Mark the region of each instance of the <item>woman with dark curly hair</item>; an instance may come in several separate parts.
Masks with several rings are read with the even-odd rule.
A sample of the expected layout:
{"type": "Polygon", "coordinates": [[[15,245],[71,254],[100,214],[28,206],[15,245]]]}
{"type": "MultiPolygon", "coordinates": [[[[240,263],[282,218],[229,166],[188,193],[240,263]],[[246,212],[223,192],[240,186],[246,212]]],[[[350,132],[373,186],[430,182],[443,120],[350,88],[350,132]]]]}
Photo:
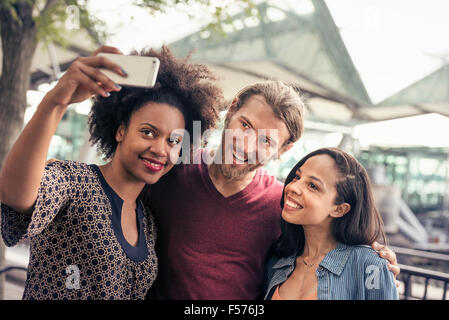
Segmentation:
{"type": "Polygon", "coordinates": [[[30,259],[23,299],[143,299],[157,276],[157,258],[154,250],[156,231],[151,213],[143,204],[141,197],[144,186],[154,184],[173,167],[180,153],[183,138],[191,135],[192,121],[201,121],[203,131],[215,124],[222,101],[221,90],[212,84],[213,76],[205,66],[192,63],[188,58],[179,60],[164,46],[160,51],[148,50],[137,54],[156,57],[160,60],[160,68],[155,88],[143,88],[119,87],[97,68],[106,68],[126,77],[124,70],[109,60],[96,54],[100,52],[120,53],[116,48],[102,46],[93,56],[77,59],[43,100],[8,155],[0,174],[1,220],[3,238],[8,247],[26,239],[30,240],[30,259]],[[102,166],[90,165],[73,161],[60,161],[44,165],[51,138],[68,105],[85,99],[97,94],[89,118],[91,141],[97,144],[108,162],[102,166]]]}

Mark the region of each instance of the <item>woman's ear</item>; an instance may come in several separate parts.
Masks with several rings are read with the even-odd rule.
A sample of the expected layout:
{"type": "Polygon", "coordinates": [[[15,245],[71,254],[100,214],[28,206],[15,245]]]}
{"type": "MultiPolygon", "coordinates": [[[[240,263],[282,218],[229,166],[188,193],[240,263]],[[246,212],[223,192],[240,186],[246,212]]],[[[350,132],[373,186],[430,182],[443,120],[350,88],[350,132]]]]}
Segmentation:
{"type": "Polygon", "coordinates": [[[344,203],[336,205],[335,210],[329,215],[335,218],[340,218],[344,216],[345,214],[349,212],[351,208],[350,204],[346,203],[344,203]]]}
{"type": "Polygon", "coordinates": [[[125,134],[125,127],[122,123],[118,128],[116,134],[116,140],[118,143],[122,142],[125,134]]]}

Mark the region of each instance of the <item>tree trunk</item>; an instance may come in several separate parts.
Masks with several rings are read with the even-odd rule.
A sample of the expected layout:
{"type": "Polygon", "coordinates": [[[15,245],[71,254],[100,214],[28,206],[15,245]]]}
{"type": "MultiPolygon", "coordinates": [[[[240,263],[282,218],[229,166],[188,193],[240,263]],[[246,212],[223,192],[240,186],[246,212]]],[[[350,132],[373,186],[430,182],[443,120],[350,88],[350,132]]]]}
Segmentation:
{"type": "MultiPolygon", "coordinates": [[[[23,127],[25,108],[26,110],[26,93],[29,87],[31,63],[37,44],[37,29],[32,17],[32,13],[33,1],[25,1],[19,1],[14,5],[17,13],[17,18],[12,17],[10,9],[0,8],[0,33],[3,53],[2,72],[0,79],[0,135],[1,139],[0,148],[0,169],[3,164],[7,154],[23,127]]],[[[4,265],[4,245],[0,236],[0,270],[4,265]]],[[[0,301],[4,296],[4,274],[0,279],[0,301]]]]}

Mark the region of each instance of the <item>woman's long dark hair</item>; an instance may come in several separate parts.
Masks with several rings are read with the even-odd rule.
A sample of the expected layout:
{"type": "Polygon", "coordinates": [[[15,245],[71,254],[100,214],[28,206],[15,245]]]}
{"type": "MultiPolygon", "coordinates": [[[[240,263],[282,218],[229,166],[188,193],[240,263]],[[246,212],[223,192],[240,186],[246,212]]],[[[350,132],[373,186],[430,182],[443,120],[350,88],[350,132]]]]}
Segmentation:
{"type": "MultiPolygon", "coordinates": [[[[322,148],[308,154],[297,163],[290,172],[285,180],[281,204],[282,209],[284,205],[284,196],[285,188],[294,178],[298,169],[311,157],[324,154],[329,156],[335,161],[335,165],[339,174],[336,184],[336,189],[337,195],[335,200],[335,204],[349,203],[351,207],[350,211],[340,218],[334,218],[332,226],[332,232],[335,239],[339,242],[349,245],[369,245],[376,240],[381,240],[385,245],[386,239],[382,218],[375,205],[370,181],[367,173],[364,167],[353,157],[347,153],[337,148],[322,148]]],[[[304,231],[302,226],[289,223],[281,218],[281,226],[282,234],[273,247],[275,256],[286,257],[294,254],[301,255],[304,249],[305,240],[304,231]]]]}

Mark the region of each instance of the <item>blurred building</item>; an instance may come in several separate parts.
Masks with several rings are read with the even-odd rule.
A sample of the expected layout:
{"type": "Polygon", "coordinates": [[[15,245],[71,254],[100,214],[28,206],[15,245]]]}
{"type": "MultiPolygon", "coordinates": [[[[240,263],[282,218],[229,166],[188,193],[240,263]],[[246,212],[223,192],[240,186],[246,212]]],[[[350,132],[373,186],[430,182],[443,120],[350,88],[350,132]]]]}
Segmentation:
{"type": "MultiPolygon", "coordinates": [[[[222,33],[214,33],[208,30],[199,31],[170,44],[171,49],[179,56],[185,56],[193,51],[192,59],[206,64],[217,73],[226,98],[230,100],[244,86],[265,79],[278,79],[297,88],[302,94],[307,103],[306,128],[303,138],[279,161],[271,163],[266,168],[282,181],[293,165],[308,152],[323,146],[338,146],[355,155],[371,172],[382,171],[385,176],[382,183],[399,189],[399,196],[428,229],[435,225],[442,229],[442,234],[448,233],[449,197],[449,144],[431,146],[436,137],[442,138],[449,123],[449,68],[448,64],[380,102],[373,103],[329,10],[324,0],[304,0],[299,3],[286,0],[261,2],[258,6],[260,15],[250,17],[242,13],[234,15],[231,21],[223,22],[222,33]],[[412,116],[440,114],[440,123],[434,122],[432,138],[417,128],[416,132],[427,141],[419,141],[400,136],[400,124],[410,121],[412,116]]],[[[62,47],[52,44],[40,45],[33,64],[31,85],[29,95],[30,107],[26,115],[26,121],[30,118],[38,102],[77,56],[90,54],[98,45],[89,40],[85,33],[79,31],[74,33],[68,46],[62,47]]],[[[89,162],[101,162],[94,149],[88,145],[87,118],[91,103],[87,101],[69,108],[52,141],[49,157],[79,160],[89,162]]],[[[424,246],[424,239],[446,243],[443,235],[434,236],[412,229],[407,234],[422,234],[412,239],[412,243],[419,242],[424,246]]],[[[218,136],[212,136],[208,146],[218,143],[218,136]]]]}
{"type": "MultiPolygon", "coordinates": [[[[244,86],[266,79],[278,79],[297,88],[308,103],[304,137],[279,161],[271,163],[266,168],[282,181],[296,162],[308,152],[323,146],[338,146],[356,156],[370,172],[378,203],[393,245],[449,253],[449,144],[439,143],[449,132],[449,65],[445,64],[439,69],[380,102],[373,103],[328,8],[323,0],[301,1],[301,6],[293,5],[291,0],[264,1],[258,5],[260,16],[249,17],[243,14],[236,14],[231,21],[223,22],[223,35],[204,30],[194,33],[169,45],[178,56],[184,56],[193,51],[192,59],[206,64],[219,75],[225,96],[229,101],[244,86]],[[394,140],[408,124],[414,118],[417,124],[415,131],[432,137],[423,142],[405,132],[405,136],[394,140]],[[425,119],[433,124],[422,132],[425,119]]],[[[30,118],[39,100],[76,57],[90,54],[98,45],[87,41],[86,35],[80,34],[74,37],[67,48],[50,44],[39,48],[33,66],[32,81],[29,94],[30,105],[26,118],[30,118]]],[[[90,109],[89,101],[70,106],[52,141],[49,157],[95,162],[102,162],[88,142],[87,115],[90,109]]],[[[209,145],[217,144],[217,137],[212,137],[209,145]]]]}
{"type": "MultiPolygon", "coordinates": [[[[435,219],[447,221],[449,213],[449,147],[430,148],[415,141],[390,145],[391,135],[384,141],[363,146],[354,133],[354,129],[365,124],[379,123],[383,121],[434,113],[449,117],[449,65],[443,67],[390,97],[376,104],[372,102],[325,2],[321,0],[301,1],[301,5],[293,5],[291,1],[267,1],[259,5],[260,16],[247,18],[244,14],[236,15],[231,22],[223,25],[224,34],[218,35],[203,30],[169,45],[180,56],[193,52],[193,60],[208,64],[222,78],[221,83],[229,100],[244,86],[265,79],[279,79],[299,89],[305,97],[308,109],[305,134],[293,149],[286,154],[281,162],[270,164],[268,169],[282,180],[297,161],[308,152],[322,146],[338,146],[352,153],[372,172],[381,171],[384,176],[380,183],[386,188],[397,188],[398,192],[389,191],[387,195],[397,194],[397,200],[389,202],[389,208],[396,206],[397,219],[383,218],[395,226],[387,226],[387,230],[400,230],[417,245],[426,247],[428,240],[446,244],[445,234],[449,234],[448,222],[434,222],[441,228],[442,235],[429,236],[421,224],[431,228],[435,219]],[[421,222],[408,215],[401,218],[399,213],[404,210],[409,211],[426,221],[421,222]],[[400,219],[399,227],[395,222],[400,219]]],[[[449,131],[446,127],[449,123],[446,118],[446,125],[434,126],[432,134],[442,136],[449,131]]],[[[399,124],[389,121],[389,127],[399,129],[399,124]]],[[[381,135],[373,125],[370,135],[381,135]]],[[[449,250],[447,245],[437,246],[443,250],[449,250]]],[[[381,188],[377,186],[378,194],[381,188]]]]}

